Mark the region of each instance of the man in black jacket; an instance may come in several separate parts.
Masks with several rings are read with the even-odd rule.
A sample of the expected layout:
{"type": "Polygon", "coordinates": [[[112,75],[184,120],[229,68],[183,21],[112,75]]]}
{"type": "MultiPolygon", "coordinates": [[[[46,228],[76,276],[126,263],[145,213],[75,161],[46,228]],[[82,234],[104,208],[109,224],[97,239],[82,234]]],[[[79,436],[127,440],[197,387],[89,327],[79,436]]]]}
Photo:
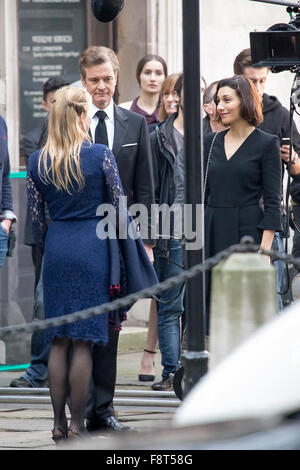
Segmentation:
{"type": "MultiPolygon", "coordinates": [[[[153,174],[149,133],[145,118],[140,115],[119,107],[113,101],[119,70],[119,62],[117,56],[111,49],[104,47],[91,46],[80,55],[79,66],[82,84],[90,94],[92,98],[90,133],[94,142],[107,145],[112,151],[115,157],[125,195],[128,199],[128,206],[135,204],[141,204],[147,208],[149,217],[148,230],[148,239],[144,239],[144,245],[150,259],[153,259],[151,235],[151,206],[154,202],[153,174]]],[[[110,327],[108,344],[104,347],[95,346],[93,350],[93,372],[94,386],[87,408],[87,427],[88,431],[107,430],[121,431],[129,428],[118,421],[114,415],[113,401],[116,377],[116,363],[119,332],[110,327]]]]}
{"type": "MultiPolygon", "coordinates": [[[[264,92],[269,71],[268,67],[254,67],[252,64],[251,53],[251,49],[245,49],[238,54],[234,62],[234,71],[235,75],[244,75],[252,81],[262,101],[263,107],[263,112],[264,120],[259,127],[261,130],[279,137],[281,143],[282,175],[284,174],[285,167],[289,160],[289,156],[290,146],[282,143],[282,138],[290,138],[290,115],[288,110],[282,106],[278,99],[274,96],[269,96],[264,92]]],[[[300,136],[294,121],[292,123],[292,144],[293,142],[291,173],[295,181],[299,179],[300,171],[300,161],[298,157],[300,153],[300,136]]],[[[284,263],[281,261],[276,261],[277,275],[277,288],[279,292],[283,292],[285,287],[285,282],[284,263]]],[[[282,252],[284,252],[282,233],[276,232],[274,237],[273,248],[278,249],[282,252]]],[[[283,306],[282,296],[279,296],[279,309],[282,310],[283,306]]]]}
{"type": "MultiPolygon", "coordinates": [[[[290,131],[290,117],[289,112],[279,101],[275,96],[269,96],[264,92],[269,71],[268,67],[253,67],[251,59],[251,49],[245,49],[239,53],[234,62],[234,71],[235,75],[244,75],[252,81],[262,101],[263,107],[263,113],[264,119],[259,128],[268,133],[278,136],[281,142],[282,138],[288,138],[290,131]]],[[[294,120],[292,126],[292,137],[294,152],[293,150],[292,159],[295,163],[291,167],[291,175],[298,175],[300,172],[300,162],[297,156],[300,152],[300,137],[294,120]]],[[[289,158],[289,145],[281,145],[281,157],[283,164],[288,162],[289,158]]]]}

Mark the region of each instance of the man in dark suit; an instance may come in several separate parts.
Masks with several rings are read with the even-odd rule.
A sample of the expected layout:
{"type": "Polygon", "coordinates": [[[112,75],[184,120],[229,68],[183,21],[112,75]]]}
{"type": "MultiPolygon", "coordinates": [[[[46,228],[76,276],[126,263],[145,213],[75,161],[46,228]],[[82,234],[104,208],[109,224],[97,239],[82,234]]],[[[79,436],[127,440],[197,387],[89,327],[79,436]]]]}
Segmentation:
{"type": "MultiPolygon", "coordinates": [[[[154,190],[150,140],[145,118],[137,114],[119,107],[113,101],[119,70],[119,62],[115,53],[110,48],[92,46],[83,52],[80,57],[79,65],[82,83],[92,97],[91,115],[92,119],[90,130],[94,142],[107,145],[112,151],[115,157],[124,191],[128,199],[128,207],[137,203],[146,206],[149,216],[149,227],[150,229],[151,204],[154,204],[154,190]]],[[[118,340],[118,332],[110,326],[109,341],[106,347],[94,347],[93,356],[93,378],[94,382],[93,395],[88,404],[87,411],[87,429],[91,431],[106,429],[118,431],[129,429],[118,421],[114,415],[113,401],[116,377],[116,364],[118,340]]],[[[144,245],[149,257],[153,261],[151,234],[149,232],[149,239],[144,239],[144,245]]]]}

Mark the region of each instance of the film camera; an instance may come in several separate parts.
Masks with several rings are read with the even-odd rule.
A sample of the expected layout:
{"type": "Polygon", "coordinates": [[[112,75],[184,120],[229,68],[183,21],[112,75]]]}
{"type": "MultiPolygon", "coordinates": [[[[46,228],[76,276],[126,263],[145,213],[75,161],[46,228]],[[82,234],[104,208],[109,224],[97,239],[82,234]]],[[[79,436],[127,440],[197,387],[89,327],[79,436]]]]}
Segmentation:
{"type": "Polygon", "coordinates": [[[300,3],[275,0],[250,0],[258,2],[286,6],[291,19],[288,23],[279,23],[272,26],[265,32],[254,32],[250,33],[250,42],[252,61],[253,65],[258,66],[265,66],[270,68],[272,72],[279,72],[287,70],[294,72],[300,72],[300,3]]]}

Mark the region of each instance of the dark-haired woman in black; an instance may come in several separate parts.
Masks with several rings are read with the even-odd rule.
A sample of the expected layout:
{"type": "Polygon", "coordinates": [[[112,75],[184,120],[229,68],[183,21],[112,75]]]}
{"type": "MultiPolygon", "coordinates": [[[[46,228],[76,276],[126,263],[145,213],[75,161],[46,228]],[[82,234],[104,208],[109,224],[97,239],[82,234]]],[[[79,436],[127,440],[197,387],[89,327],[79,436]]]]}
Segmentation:
{"type": "Polygon", "coordinates": [[[219,81],[215,98],[218,113],[223,125],[230,125],[230,129],[206,136],[204,145],[206,169],[205,178],[205,254],[207,258],[234,244],[238,244],[244,235],[252,236],[261,249],[270,250],[275,231],[281,231],[280,209],[281,166],[279,141],[276,136],[264,132],[254,127],[262,122],[263,117],[260,100],[253,84],[242,75],[219,81]]]}
{"type": "Polygon", "coordinates": [[[150,133],[160,121],[159,114],[158,116],[161,101],[160,96],[162,85],[168,74],[167,69],[167,65],[164,59],[157,55],[150,54],[142,58],[138,63],[136,71],[136,76],[140,89],[140,93],[138,97],[128,102],[121,103],[120,107],[130,110],[145,117],[150,131],[150,133]]]}

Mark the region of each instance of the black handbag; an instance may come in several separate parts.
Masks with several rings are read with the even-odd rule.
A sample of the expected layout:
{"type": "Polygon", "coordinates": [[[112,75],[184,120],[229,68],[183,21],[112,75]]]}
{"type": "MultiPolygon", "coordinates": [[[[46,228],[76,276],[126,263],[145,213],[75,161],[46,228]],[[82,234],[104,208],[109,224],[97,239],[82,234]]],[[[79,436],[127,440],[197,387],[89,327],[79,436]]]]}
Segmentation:
{"type": "Polygon", "coordinates": [[[294,209],[290,208],[289,213],[289,225],[292,230],[297,232],[300,233],[300,229],[297,224],[296,224],[294,215],[293,210],[294,209]]]}
{"type": "Polygon", "coordinates": [[[290,208],[289,210],[289,214],[287,214],[285,208],[281,208],[280,212],[281,218],[282,229],[280,233],[282,238],[288,238],[290,237],[290,233],[289,228],[291,227],[290,222],[290,208]]]}
{"type": "Polygon", "coordinates": [[[12,257],[16,244],[16,236],[14,224],[12,224],[8,235],[8,242],[7,257],[12,257]]]}

